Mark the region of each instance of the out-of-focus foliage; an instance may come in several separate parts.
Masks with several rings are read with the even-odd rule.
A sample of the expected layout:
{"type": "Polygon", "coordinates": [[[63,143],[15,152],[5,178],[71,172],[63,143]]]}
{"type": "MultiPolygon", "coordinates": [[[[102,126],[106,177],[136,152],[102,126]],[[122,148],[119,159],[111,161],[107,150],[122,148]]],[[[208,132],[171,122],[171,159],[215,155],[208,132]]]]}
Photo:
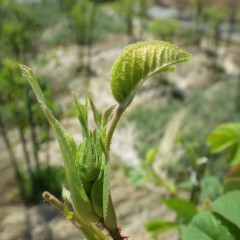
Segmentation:
{"type": "MultiPolygon", "coordinates": [[[[36,103],[33,98],[32,92],[24,80],[20,73],[20,69],[17,63],[9,59],[3,59],[0,71],[0,103],[1,101],[0,110],[0,119],[2,126],[2,128],[7,129],[17,128],[21,142],[24,155],[24,161],[26,165],[26,169],[22,168],[23,170],[16,174],[19,174],[18,184],[21,184],[23,190],[22,195],[24,202],[39,201],[42,189],[34,188],[36,179],[40,178],[47,177],[47,173],[43,176],[43,172],[40,168],[39,157],[38,153],[41,148],[41,144],[49,142],[51,138],[49,126],[42,113],[36,105],[36,103]],[[27,149],[27,132],[31,131],[32,150],[27,149]],[[41,132],[36,136],[37,129],[41,132]],[[31,158],[31,151],[35,152],[31,158]],[[33,161],[35,165],[33,168],[33,161]],[[38,189],[40,192],[36,192],[38,189]]],[[[46,83],[43,78],[41,81],[41,85],[46,95],[51,96],[51,92],[49,88],[48,89],[46,83]]],[[[15,158],[16,171],[21,170],[21,164],[15,158]]],[[[53,104],[50,100],[49,103],[57,114],[57,105],[53,104]]],[[[44,185],[46,188],[47,182],[53,184],[45,179],[44,185]]],[[[48,157],[46,157],[47,165],[49,161],[48,157]]],[[[61,188],[61,183],[59,186],[58,193],[61,188]]],[[[51,172],[50,166],[48,166],[49,170],[51,172]]]]}
{"type": "Polygon", "coordinates": [[[165,41],[168,41],[174,39],[174,38],[178,33],[180,26],[177,21],[173,20],[154,20],[149,27],[149,32],[153,34],[157,39],[161,39],[165,41]]]}
{"type": "Polygon", "coordinates": [[[31,54],[35,54],[35,51],[33,50],[34,44],[33,46],[34,39],[36,36],[36,31],[41,25],[40,19],[33,15],[28,7],[22,4],[17,3],[17,1],[3,1],[0,6],[0,12],[2,12],[1,19],[1,26],[0,45],[3,50],[8,53],[13,55],[17,58],[21,58],[23,59],[23,55],[31,54]]]}
{"type": "Polygon", "coordinates": [[[227,150],[228,154],[228,159],[231,165],[234,166],[238,165],[240,162],[240,124],[238,123],[231,123],[227,124],[223,124],[219,126],[209,135],[208,139],[208,143],[212,152],[212,153],[216,153],[221,152],[225,150],[227,150]]]}
{"type": "Polygon", "coordinates": [[[88,0],[79,0],[81,1],[77,1],[75,5],[73,5],[73,7],[71,11],[71,17],[73,21],[73,25],[75,30],[76,38],[77,42],[80,44],[87,44],[89,40],[89,35],[91,30],[92,12],[94,7],[93,5],[94,3],[88,0]]]}
{"type": "Polygon", "coordinates": [[[34,204],[38,203],[42,201],[42,194],[45,190],[50,192],[56,196],[60,197],[62,193],[62,187],[66,184],[65,171],[63,167],[61,166],[47,166],[43,165],[38,169],[34,169],[31,174],[25,169],[21,169],[22,183],[24,191],[25,202],[28,204],[34,204]]]}

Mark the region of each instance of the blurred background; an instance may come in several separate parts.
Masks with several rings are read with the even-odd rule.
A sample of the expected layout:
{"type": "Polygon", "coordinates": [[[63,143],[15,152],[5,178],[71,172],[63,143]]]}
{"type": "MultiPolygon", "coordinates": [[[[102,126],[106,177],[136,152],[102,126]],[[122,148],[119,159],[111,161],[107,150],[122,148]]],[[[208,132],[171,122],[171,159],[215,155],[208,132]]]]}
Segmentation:
{"type": "Polygon", "coordinates": [[[42,199],[41,194],[45,189],[61,199],[62,186],[66,185],[64,170],[58,145],[53,134],[38,105],[28,83],[21,76],[18,63],[28,65],[34,70],[50,106],[56,116],[77,140],[81,142],[81,129],[72,107],[71,91],[75,91],[83,101],[85,92],[89,92],[99,109],[103,110],[115,103],[109,85],[109,72],[113,63],[127,45],[138,41],[161,40],[173,43],[192,54],[191,61],[177,66],[176,73],[166,73],[148,80],[143,86],[124,116],[113,138],[112,151],[112,193],[120,223],[125,235],[131,236],[132,240],[169,239],[178,239],[178,232],[174,230],[163,232],[145,226],[149,220],[161,218],[172,220],[176,216],[159,201],[162,197],[173,194],[177,189],[185,197],[194,186],[194,176],[201,176],[197,180],[200,185],[196,202],[201,202],[215,198],[221,194],[221,184],[228,175],[240,175],[240,165],[232,170],[224,154],[212,155],[207,144],[207,136],[219,124],[225,122],[238,122],[240,118],[240,0],[60,0],[0,0],[0,240],[51,240],[80,239],[80,235],[74,227],[42,199]],[[204,170],[201,175],[193,166],[197,163],[204,163],[204,170]]]}

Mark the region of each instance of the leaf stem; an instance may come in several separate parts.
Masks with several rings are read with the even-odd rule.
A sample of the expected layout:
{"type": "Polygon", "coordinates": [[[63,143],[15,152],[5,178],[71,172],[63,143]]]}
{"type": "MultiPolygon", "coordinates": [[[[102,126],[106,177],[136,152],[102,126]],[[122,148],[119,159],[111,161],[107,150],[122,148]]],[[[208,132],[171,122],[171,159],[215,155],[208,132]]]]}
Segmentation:
{"type": "Polygon", "coordinates": [[[110,126],[107,133],[106,144],[106,150],[108,154],[109,154],[111,142],[113,134],[120,119],[122,115],[126,108],[124,108],[120,105],[119,105],[112,120],[111,121],[110,126]]]}

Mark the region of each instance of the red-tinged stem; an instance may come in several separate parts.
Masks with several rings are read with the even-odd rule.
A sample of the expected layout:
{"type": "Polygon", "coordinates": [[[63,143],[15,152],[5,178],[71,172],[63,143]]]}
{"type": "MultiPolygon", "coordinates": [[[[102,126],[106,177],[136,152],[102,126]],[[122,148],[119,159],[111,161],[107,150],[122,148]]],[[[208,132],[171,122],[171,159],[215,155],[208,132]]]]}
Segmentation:
{"type": "Polygon", "coordinates": [[[110,229],[106,226],[103,218],[101,218],[99,223],[101,224],[101,228],[102,230],[105,229],[106,229],[106,230],[112,238],[114,240],[128,240],[128,237],[124,236],[121,235],[121,228],[110,229]]]}

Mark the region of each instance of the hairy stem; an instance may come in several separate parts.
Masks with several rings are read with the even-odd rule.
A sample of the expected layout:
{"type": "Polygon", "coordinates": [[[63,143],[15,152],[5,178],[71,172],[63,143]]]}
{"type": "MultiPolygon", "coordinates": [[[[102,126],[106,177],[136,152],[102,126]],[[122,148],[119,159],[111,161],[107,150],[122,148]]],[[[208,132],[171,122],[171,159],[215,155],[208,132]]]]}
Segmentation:
{"type": "Polygon", "coordinates": [[[121,236],[120,229],[118,228],[114,229],[110,229],[106,226],[103,217],[102,219],[101,217],[100,222],[102,226],[102,227],[108,231],[110,236],[111,236],[113,240],[121,240],[128,239],[128,237],[125,237],[121,236]]]}
{"type": "Polygon", "coordinates": [[[125,110],[125,108],[124,108],[119,105],[112,120],[110,124],[110,126],[107,133],[106,146],[106,150],[108,154],[109,154],[111,142],[113,134],[120,119],[122,115],[125,110]]]}
{"type": "Polygon", "coordinates": [[[69,219],[69,218],[66,213],[65,207],[63,203],[61,202],[54,196],[48,192],[44,192],[42,196],[43,196],[43,198],[53,206],[60,212],[68,219],[72,222],[72,223],[77,229],[83,233],[86,238],[86,239],[93,240],[108,240],[110,239],[101,232],[95,226],[90,223],[87,223],[81,219],[78,215],[74,214],[72,218],[69,219]]]}

